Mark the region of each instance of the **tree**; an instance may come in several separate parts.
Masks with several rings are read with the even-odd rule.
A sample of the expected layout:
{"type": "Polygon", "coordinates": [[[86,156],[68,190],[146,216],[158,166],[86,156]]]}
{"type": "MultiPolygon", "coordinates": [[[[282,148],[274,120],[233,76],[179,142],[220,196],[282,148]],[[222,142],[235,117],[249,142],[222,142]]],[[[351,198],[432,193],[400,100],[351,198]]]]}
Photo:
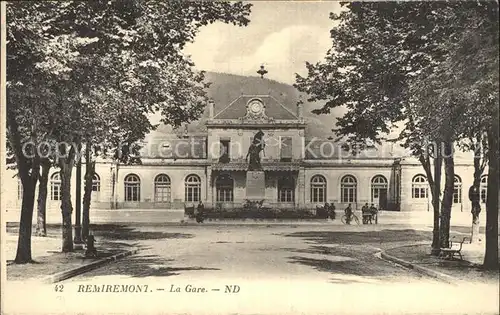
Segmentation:
{"type": "MultiPolygon", "coordinates": [[[[484,117],[488,110],[477,111],[478,107],[472,101],[466,106],[465,100],[472,100],[471,95],[477,95],[481,92],[471,93],[472,83],[456,79],[457,60],[467,71],[462,74],[477,78],[486,68],[498,70],[498,31],[492,28],[498,25],[498,4],[494,2],[419,2],[383,3],[353,3],[343,4],[347,10],[330,17],[338,24],[331,31],[333,46],[328,52],[325,61],[314,65],[307,63],[308,74],[306,78],[297,75],[297,88],[310,94],[310,101],[325,101],[324,106],[314,112],[327,114],[332,107],[345,106],[348,112],[337,121],[337,135],[346,142],[363,143],[366,138],[379,143],[383,135],[390,132],[394,123],[407,122],[397,138],[418,158],[427,174],[433,193],[434,222],[433,253],[440,246],[446,246],[448,242],[454,179],[454,164],[452,152],[455,142],[463,138],[463,126],[471,122],[467,118],[473,103],[474,116],[484,117]],[[425,155],[427,146],[422,138],[444,145],[440,150],[435,150],[435,176],[438,177],[441,155],[445,165],[445,186],[441,214],[439,210],[439,181],[431,182],[430,161],[425,155]],[[476,23],[476,29],[485,36],[479,36],[485,46],[483,53],[469,49],[480,45],[460,45],[465,35],[471,40],[475,38],[469,28],[476,23]],[[461,59],[455,54],[465,49],[472,53],[461,59]],[[440,231],[440,240],[438,245],[436,231],[440,231]],[[440,213],[441,223],[437,219],[440,213]],[[467,64],[471,59],[478,58],[467,64]]],[[[490,95],[498,86],[498,77],[489,72],[488,77],[481,79],[483,100],[496,99],[490,95]]]]}
{"type": "Polygon", "coordinates": [[[472,223],[471,238],[471,242],[476,243],[479,241],[479,230],[480,224],[479,219],[479,215],[481,211],[481,198],[480,189],[481,179],[488,162],[487,138],[483,131],[472,131],[469,134],[469,139],[464,139],[460,144],[460,148],[465,151],[470,151],[473,155],[474,173],[473,178],[474,176],[473,184],[469,189],[468,195],[471,202],[472,223]]]}
{"type": "Polygon", "coordinates": [[[499,179],[500,175],[499,162],[500,157],[499,146],[499,76],[498,72],[499,64],[498,55],[499,47],[498,2],[485,2],[469,19],[469,26],[461,35],[457,44],[450,49],[453,57],[450,61],[456,81],[454,87],[457,94],[461,92],[468,111],[466,117],[476,117],[473,126],[486,133],[487,142],[488,182],[486,208],[486,246],[483,267],[487,269],[498,270],[499,260],[498,251],[499,179]]]}
{"type": "MultiPolygon", "coordinates": [[[[449,52],[447,61],[442,64],[442,77],[452,82],[445,93],[457,96],[457,103],[466,109],[460,119],[462,123],[458,131],[465,139],[472,135],[481,136],[485,132],[487,141],[485,145],[488,163],[488,186],[486,208],[486,248],[483,266],[488,269],[498,269],[498,225],[499,153],[498,135],[499,107],[499,92],[498,55],[499,47],[498,2],[480,2],[472,12],[457,11],[455,15],[466,16],[466,23],[462,30],[456,34],[457,42],[445,42],[449,52]]],[[[481,166],[475,168],[477,173],[481,170],[481,166]]],[[[475,175],[475,181],[480,178],[480,174],[475,175]]],[[[474,164],[479,164],[477,159],[474,164]]]]}
{"type": "Polygon", "coordinates": [[[8,145],[14,154],[17,169],[21,180],[23,193],[18,243],[15,261],[17,263],[25,263],[32,262],[31,245],[32,222],[35,191],[36,184],[39,176],[40,160],[39,148],[41,143],[49,138],[53,127],[49,124],[46,107],[53,101],[44,83],[54,80],[61,68],[61,64],[54,63],[48,68],[46,61],[50,54],[50,49],[45,32],[48,22],[54,17],[56,4],[48,2],[40,3],[18,2],[15,7],[8,5],[6,12],[8,17],[7,34],[7,46],[9,53],[7,57],[7,133],[8,145]]]}
{"type": "MultiPolygon", "coordinates": [[[[440,111],[448,110],[446,117],[449,130],[454,130],[453,134],[456,139],[465,139],[470,141],[468,147],[475,151],[474,160],[474,186],[478,192],[481,175],[488,160],[488,192],[493,195],[487,197],[486,244],[484,267],[490,269],[498,269],[498,194],[499,162],[498,141],[499,101],[498,92],[499,88],[498,61],[499,42],[498,21],[498,2],[487,2],[469,3],[454,9],[448,8],[443,13],[453,31],[450,37],[441,43],[446,57],[431,73],[425,73],[418,84],[429,86],[435,93],[434,102],[440,103],[440,111]]],[[[478,197],[473,203],[473,220],[476,220],[480,210],[478,197]]],[[[436,114],[437,110],[430,110],[431,114],[436,114]]]]}
{"type": "Polygon", "coordinates": [[[92,59],[87,60],[83,81],[89,83],[88,89],[93,95],[84,101],[94,109],[86,112],[94,128],[87,128],[84,137],[86,145],[86,167],[83,209],[83,237],[88,236],[89,210],[91,199],[92,179],[95,173],[95,157],[101,155],[108,159],[110,150],[114,160],[123,163],[134,163],[130,150],[138,148],[134,144],[155,127],[150,124],[147,114],[153,111],[159,111],[162,115],[162,122],[176,127],[197,118],[201,114],[206,102],[204,75],[193,70],[191,61],[182,55],[182,49],[185,43],[193,40],[200,27],[218,21],[243,26],[248,24],[249,4],[216,2],[204,3],[173,1],[166,3],[149,3],[145,5],[141,1],[114,2],[86,4],[75,2],[66,7],[68,16],[97,16],[99,17],[81,21],[77,26],[63,19],[58,22],[80,35],[98,39],[93,46],[88,47],[81,53],[91,55],[92,59]],[[101,108],[96,112],[96,105],[101,108]]]}
{"type": "MultiPolygon", "coordinates": [[[[20,170],[24,190],[37,179],[39,159],[36,155],[30,165],[22,155],[23,133],[34,117],[39,117],[49,131],[42,134],[56,143],[57,153],[55,161],[61,170],[61,208],[63,220],[63,251],[72,251],[71,215],[72,211],[70,183],[75,159],[82,153],[77,150],[82,142],[105,147],[119,138],[130,145],[153,128],[146,115],[159,110],[165,123],[176,126],[199,116],[206,102],[205,89],[207,85],[203,80],[203,73],[196,72],[191,61],[181,53],[184,44],[193,40],[200,27],[218,21],[246,26],[251,4],[220,2],[193,2],[175,1],[163,2],[125,1],[65,2],[18,2],[9,4],[9,69],[10,105],[14,95],[18,98],[8,112],[9,138],[16,154],[16,161],[20,170]],[[34,87],[29,91],[36,94],[28,99],[27,87],[34,87]],[[27,107],[33,111],[24,114],[27,107]],[[25,75],[34,72],[33,78],[25,75]]],[[[24,195],[20,234],[20,247],[26,253],[20,261],[31,261],[30,245],[31,223],[34,193],[24,195]]],[[[32,138],[40,133],[31,133],[32,138]]]]}
{"type": "Polygon", "coordinates": [[[51,166],[51,161],[47,158],[43,158],[40,163],[41,165],[41,171],[39,179],[39,190],[37,204],[37,217],[36,232],[38,236],[47,236],[46,223],[46,205],[48,190],[47,191],[48,183],[48,177],[50,170],[51,166]]]}
{"type": "MultiPolygon", "coordinates": [[[[406,123],[396,139],[418,159],[426,173],[431,190],[434,212],[434,222],[433,253],[438,254],[439,208],[439,180],[434,181],[432,174],[432,158],[429,154],[429,143],[438,143],[440,139],[437,134],[430,135],[429,125],[419,118],[418,107],[412,98],[411,83],[420,72],[436,65],[445,57],[439,42],[451,33],[440,14],[443,7],[457,5],[452,3],[426,2],[390,2],[356,3],[343,3],[345,10],[339,14],[331,14],[330,18],[337,24],[331,31],[333,46],[328,51],[324,62],[314,64],[306,63],[308,71],[307,78],[298,75],[295,86],[301,91],[309,94],[309,101],[324,101],[323,107],[312,112],[319,114],[329,113],[331,108],[343,106],[347,109],[346,114],[338,119],[334,130],[340,139],[358,150],[364,148],[365,139],[369,139],[375,143],[381,143],[394,129],[397,123],[406,123]]],[[[435,163],[435,177],[440,178],[441,154],[437,154],[435,163]]]]}

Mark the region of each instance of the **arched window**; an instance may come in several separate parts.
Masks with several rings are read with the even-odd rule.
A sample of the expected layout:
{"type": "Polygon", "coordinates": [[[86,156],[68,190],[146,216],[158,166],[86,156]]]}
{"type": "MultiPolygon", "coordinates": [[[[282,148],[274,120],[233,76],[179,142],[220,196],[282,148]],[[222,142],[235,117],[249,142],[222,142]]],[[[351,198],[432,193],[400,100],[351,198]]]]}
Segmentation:
{"type": "Polygon", "coordinates": [[[217,178],[215,183],[216,189],[216,201],[219,202],[232,202],[234,197],[233,196],[233,179],[228,175],[225,174],[218,177],[217,178]]]}
{"type": "Polygon", "coordinates": [[[420,199],[424,198],[428,198],[428,185],[426,177],[423,175],[419,174],[415,176],[414,177],[412,181],[412,198],[420,199]]]}
{"type": "Polygon", "coordinates": [[[154,194],[155,202],[170,202],[171,198],[171,181],[169,177],[165,174],[160,174],[156,176],[154,183],[154,194]]]}
{"type": "Polygon", "coordinates": [[[97,192],[101,191],[100,190],[100,178],[98,174],[96,173],[94,173],[92,181],[92,191],[97,192]]]}
{"type": "Polygon", "coordinates": [[[293,177],[286,176],[278,179],[278,202],[289,203],[290,203],[294,202],[295,188],[295,182],[293,177]]]}
{"type": "Polygon", "coordinates": [[[316,175],[311,178],[311,202],[316,203],[322,203],[326,202],[327,198],[326,191],[327,193],[327,183],[325,178],[321,175],[316,175]]]}
{"type": "Polygon", "coordinates": [[[456,175],[455,174],[454,181],[453,202],[454,203],[462,203],[462,182],[460,177],[456,175]]]}
{"type": "Polygon", "coordinates": [[[387,179],[383,176],[382,175],[378,175],[374,177],[373,178],[371,182],[371,199],[372,203],[379,204],[380,200],[382,199],[386,199],[387,195],[387,191],[388,185],[387,179]]]}
{"type": "Polygon", "coordinates": [[[60,174],[57,172],[53,174],[52,175],[50,179],[51,195],[51,200],[56,201],[61,200],[61,183],[60,174]]]}
{"type": "Polygon", "coordinates": [[[140,179],[137,175],[133,174],[130,174],[125,177],[124,181],[125,191],[125,201],[129,201],[134,202],[140,201],[140,179]]]}
{"type": "Polygon", "coordinates": [[[185,183],[185,201],[192,202],[196,202],[200,201],[201,197],[201,182],[200,178],[196,175],[190,175],[186,178],[185,183]]]}
{"type": "Polygon", "coordinates": [[[483,175],[481,178],[480,185],[480,199],[482,203],[486,203],[487,197],[487,185],[488,177],[487,175],[483,175]]]}
{"type": "Polygon", "coordinates": [[[357,182],[356,180],[353,176],[349,175],[345,175],[341,180],[341,202],[344,203],[349,203],[356,202],[357,198],[356,194],[357,190],[357,182]]]}

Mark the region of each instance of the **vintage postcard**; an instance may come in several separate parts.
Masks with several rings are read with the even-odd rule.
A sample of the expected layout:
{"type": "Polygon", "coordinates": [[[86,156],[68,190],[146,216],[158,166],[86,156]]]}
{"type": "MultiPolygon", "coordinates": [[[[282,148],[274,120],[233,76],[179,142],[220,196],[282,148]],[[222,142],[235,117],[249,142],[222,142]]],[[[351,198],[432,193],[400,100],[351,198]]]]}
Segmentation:
{"type": "Polygon", "coordinates": [[[1,211],[1,314],[499,314],[499,1],[392,1],[346,2],[324,1],[179,1],[112,0],[108,1],[1,1],[1,124],[0,135],[1,211]]]}

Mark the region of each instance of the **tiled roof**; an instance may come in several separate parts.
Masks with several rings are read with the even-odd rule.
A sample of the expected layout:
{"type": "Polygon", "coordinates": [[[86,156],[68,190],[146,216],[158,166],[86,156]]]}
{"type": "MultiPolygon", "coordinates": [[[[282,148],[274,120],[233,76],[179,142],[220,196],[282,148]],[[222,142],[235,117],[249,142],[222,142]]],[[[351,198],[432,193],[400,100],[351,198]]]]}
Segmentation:
{"type": "Polygon", "coordinates": [[[283,120],[294,120],[298,119],[296,115],[289,109],[280,103],[277,99],[272,96],[268,95],[241,95],[231,103],[225,108],[219,112],[215,114],[214,119],[237,119],[246,115],[246,106],[249,101],[253,99],[258,99],[262,101],[265,107],[265,114],[269,117],[276,119],[283,120]]]}

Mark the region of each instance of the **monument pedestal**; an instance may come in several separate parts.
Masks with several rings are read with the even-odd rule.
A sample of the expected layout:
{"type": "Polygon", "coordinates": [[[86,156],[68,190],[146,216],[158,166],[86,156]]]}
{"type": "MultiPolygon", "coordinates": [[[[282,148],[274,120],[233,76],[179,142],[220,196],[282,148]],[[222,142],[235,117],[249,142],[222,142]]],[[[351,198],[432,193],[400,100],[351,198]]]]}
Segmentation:
{"type": "Polygon", "coordinates": [[[264,171],[247,171],[246,178],[246,199],[254,201],[259,201],[265,199],[265,175],[264,171]]]}

